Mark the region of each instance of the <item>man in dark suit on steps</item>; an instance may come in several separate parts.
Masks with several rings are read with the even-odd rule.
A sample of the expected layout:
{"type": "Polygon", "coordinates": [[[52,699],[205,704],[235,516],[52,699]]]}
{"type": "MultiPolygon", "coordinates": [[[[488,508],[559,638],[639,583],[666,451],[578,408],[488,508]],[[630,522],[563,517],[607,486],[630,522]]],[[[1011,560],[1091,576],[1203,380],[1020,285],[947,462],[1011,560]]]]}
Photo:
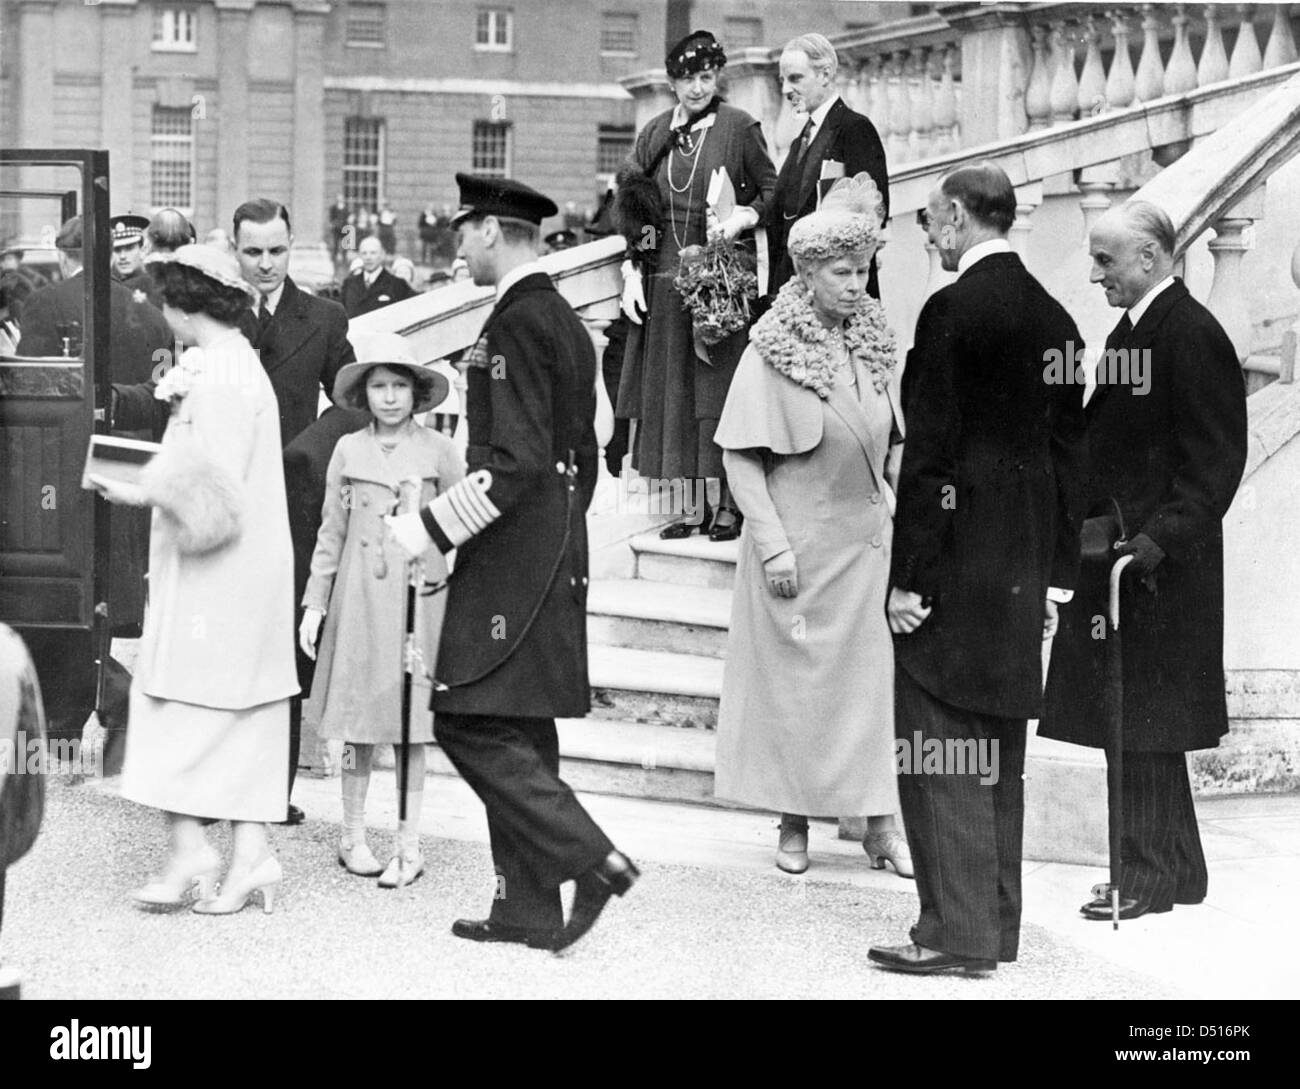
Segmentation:
{"type": "Polygon", "coordinates": [[[950,766],[900,769],[900,802],[915,866],[920,914],[908,945],[872,948],[869,958],[892,970],[917,973],[948,971],[986,972],[1018,957],[1024,758],[1027,722],[1041,713],[1042,641],[1055,631],[1058,603],[1070,597],[1077,567],[1084,461],[1082,387],[1046,379],[1045,361],[1083,346],[1073,320],[1026,270],[1005,239],[1015,214],[1015,193],[1004,171],[990,163],[975,163],[942,176],[926,208],[927,235],[958,280],[935,293],[922,308],[901,387],[906,436],[899,485],[887,610],[895,645],[896,736],[910,747],[943,752],[950,766]],[[991,776],[953,757],[974,748],[990,758],[991,776]]]}
{"type": "MultiPolygon", "coordinates": [[[[807,34],[788,42],[779,61],[783,93],[795,108],[807,115],[802,133],[789,150],[781,169],[767,224],[769,265],[768,297],[773,296],[793,274],[793,265],[785,244],[791,224],[816,209],[821,197],[837,177],[852,177],[864,171],[872,177],[883,197],[882,221],[888,217],[888,179],[884,150],[876,129],[869,119],[849,108],[834,89],[838,63],[835,49],[823,35],[807,34]]],[[[873,255],[867,292],[879,299],[877,265],[873,255]]]]}
{"type": "MultiPolygon", "coordinates": [[[[1237,351],[1214,316],[1172,274],[1176,233],[1166,212],[1148,202],[1132,201],[1104,215],[1091,231],[1092,280],[1104,286],[1108,302],[1127,311],[1108,339],[1087,413],[1091,466],[1087,499],[1099,515],[1118,503],[1129,542],[1114,555],[1131,553],[1121,592],[1123,714],[1121,919],[1202,902],[1207,893],[1208,876],[1188,780],[1185,752],[1216,747],[1228,728],[1223,661],[1224,593],[1222,520],[1241,480],[1247,454],[1246,393],[1237,351]]],[[[1084,570],[1077,599],[1061,610],[1061,628],[1053,647],[1040,736],[1103,748],[1108,717],[1102,704],[1105,682],[1105,641],[1095,637],[1096,617],[1106,616],[1109,564],[1099,571],[1084,570]]],[[[1102,896],[1081,906],[1086,919],[1110,919],[1110,902],[1102,896]]]]}
{"type": "Polygon", "coordinates": [[[384,268],[385,251],[378,237],[371,235],[362,240],[358,248],[358,255],[362,262],[362,267],[345,278],[341,291],[341,301],[349,319],[414,296],[414,291],[408,283],[384,268]]]}
{"type": "MultiPolygon", "coordinates": [[[[348,318],[340,305],[302,292],[287,274],[292,240],[289,213],[281,203],[258,198],[242,204],[234,213],[235,252],[245,279],[258,291],[257,305],[246,312],[240,327],[258,353],[276,394],[280,414],[282,447],[287,447],[316,420],[321,390],[331,397],[337,371],[356,358],[347,337],[348,318]]],[[[313,538],[320,522],[320,509],[312,511],[290,497],[291,531],[296,542],[313,538]]],[[[303,695],[290,699],[290,793],[295,778],[300,746],[303,695]]],[[[300,685],[310,686],[312,665],[294,641],[300,685]]],[[[307,575],[300,568],[303,552],[296,552],[295,583],[304,586],[307,575]]],[[[289,823],[301,822],[302,810],[289,806],[289,823]]]]}

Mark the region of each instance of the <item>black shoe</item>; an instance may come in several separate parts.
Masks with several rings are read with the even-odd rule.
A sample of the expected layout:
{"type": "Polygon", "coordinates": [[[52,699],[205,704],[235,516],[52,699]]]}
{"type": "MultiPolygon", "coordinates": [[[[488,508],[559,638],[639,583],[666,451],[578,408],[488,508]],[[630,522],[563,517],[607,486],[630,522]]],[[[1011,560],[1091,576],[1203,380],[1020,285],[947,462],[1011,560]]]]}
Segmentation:
{"type": "Polygon", "coordinates": [[[668,526],[661,530],[659,535],[661,540],[678,540],[687,538],[695,532],[697,526],[686,522],[679,522],[668,526]]]}
{"type": "Polygon", "coordinates": [[[952,971],[962,971],[969,975],[996,971],[997,962],[990,959],[972,958],[930,949],[914,944],[908,944],[903,946],[870,948],[868,958],[888,970],[914,974],[931,974],[952,971]]]}
{"type": "MultiPolygon", "coordinates": [[[[1118,916],[1121,921],[1138,918],[1146,914],[1159,914],[1171,911],[1173,906],[1158,908],[1121,894],[1119,902],[1119,911],[1118,916]]],[[[1102,896],[1081,906],[1080,913],[1087,919],[1097,921],[1109,921],[1113,919],[1111,901],[1108,895],[1102,896]]]]}
{"type": "Polygon", "coordinates": [[[718,542],[724,542],[739,539],[743,522],[743,516],[735,507],[722,507],[718,511],[708,535],[711,541],[718,542]],[[723,518],[729,519],[724,523],[723,518]]]}
{"type": "Polygon", "coordinates": [[[600,865],[578,877],[575,883],[575,895],[569,921],[557,936],[553,949],[557,953],[571,946],[586,934],[595,923],[611,897],[625,895],[640,875],[638,868],[621,852],[613,851],[600,865]]]}
{"type": "Polygon", "coordinates": [[[454,922],[451,931],[454,936],[464,939],[480,942],[497,942],[522,944],[535,949],[554,949],[556,932],[549,929],[538,929],[493,923],[489,920],[473,920],[461,919],[454,922]]]}
{"type": "Polygon", "coordinates": [[[302,824],[305,820],[305,814],[303,810],[296,805],[290,804],[287,811],[286,819],[281,823],[288,826],[294,826],[302,824]]]}

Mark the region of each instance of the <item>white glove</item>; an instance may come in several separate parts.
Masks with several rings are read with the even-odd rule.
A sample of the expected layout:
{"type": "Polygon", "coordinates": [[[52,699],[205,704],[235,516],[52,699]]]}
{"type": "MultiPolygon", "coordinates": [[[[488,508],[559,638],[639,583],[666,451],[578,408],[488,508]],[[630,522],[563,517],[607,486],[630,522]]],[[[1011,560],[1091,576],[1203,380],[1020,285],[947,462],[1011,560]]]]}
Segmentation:
{"type": "Polygon", "coordinates": [[[751,207],[739,206],[724,220],[718,223],[710,217],[710,225],[709,232],[710,238],[720,235],[725,241],[732,241],[741,233],[757,225],[759,221],[758,213],[751,207]]]}
{"type": "Polygon", "coordinates": [[[312,608],[306,608],[299,630],[299,645],[304,654],[313,661],[316,659],[316,645],[323,615],[322,611],[312,608]]]}
{"type": "Polygon", "coordinates": [[[434,543],[425,529],[419,512],[386,516],[383,520],[393,535],[396,542],[409,559],[413,559],[421,555],[434,543]]]}
{"type": "Polygon", "coordinates": [[[624,314],[635,324],[642,324],[642,317],[648,310],[644,295],[642,273],[635,268],[630,260],[625,260],[622,265],[623,285],[621,308],[624,314]]]}

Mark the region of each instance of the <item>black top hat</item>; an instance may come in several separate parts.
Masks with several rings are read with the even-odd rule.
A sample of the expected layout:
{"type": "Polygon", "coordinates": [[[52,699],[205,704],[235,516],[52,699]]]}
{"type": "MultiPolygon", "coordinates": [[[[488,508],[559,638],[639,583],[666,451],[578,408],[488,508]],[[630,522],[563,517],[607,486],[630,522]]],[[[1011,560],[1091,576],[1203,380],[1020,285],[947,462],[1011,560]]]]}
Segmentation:
{"type": "Polygon", "coordinates": [[[150,219],[130,213],[111,217],[110,224],[112,231],[112,245],[115,249],[142,243],[145,231],[150,227],[150,219]]]}
{"type": "Polygon", "coordinates": [[[461,207],[451,221],[453,227],[470,217],[492,216],[522,220],[538,226],[544,218],[558,214],[556,203],[525,184],[510,179],[482,177],[458,172],[455,177],[460,190],[461,207]]]}
{"type": "Polygon", "coordinates": [[[665,59],[667,73],[671,79],[681,79],[710,68],[719,68],[725,65],[727,58],[721,45],[709,31],[695,31],[679,42],[668,53],[665,59]]]}

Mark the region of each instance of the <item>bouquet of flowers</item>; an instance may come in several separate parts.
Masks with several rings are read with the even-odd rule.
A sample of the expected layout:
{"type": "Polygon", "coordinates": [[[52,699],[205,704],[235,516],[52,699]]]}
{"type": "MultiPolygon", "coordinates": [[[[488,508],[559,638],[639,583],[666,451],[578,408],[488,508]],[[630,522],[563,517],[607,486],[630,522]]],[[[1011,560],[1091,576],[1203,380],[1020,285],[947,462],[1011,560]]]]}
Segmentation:
{"type": "Polygon", "coordinates": [[[740,250],[735,244],[718,237],[704,245],[687,246],[680,252],[680,268],[673,282],[683,299],[683,306],[691,312],[693,329],[697,339],[705,345],[713,345],[747,326],[750,320],[751,302],[757,299],[757,277],[744,261],[740,250]]]}

